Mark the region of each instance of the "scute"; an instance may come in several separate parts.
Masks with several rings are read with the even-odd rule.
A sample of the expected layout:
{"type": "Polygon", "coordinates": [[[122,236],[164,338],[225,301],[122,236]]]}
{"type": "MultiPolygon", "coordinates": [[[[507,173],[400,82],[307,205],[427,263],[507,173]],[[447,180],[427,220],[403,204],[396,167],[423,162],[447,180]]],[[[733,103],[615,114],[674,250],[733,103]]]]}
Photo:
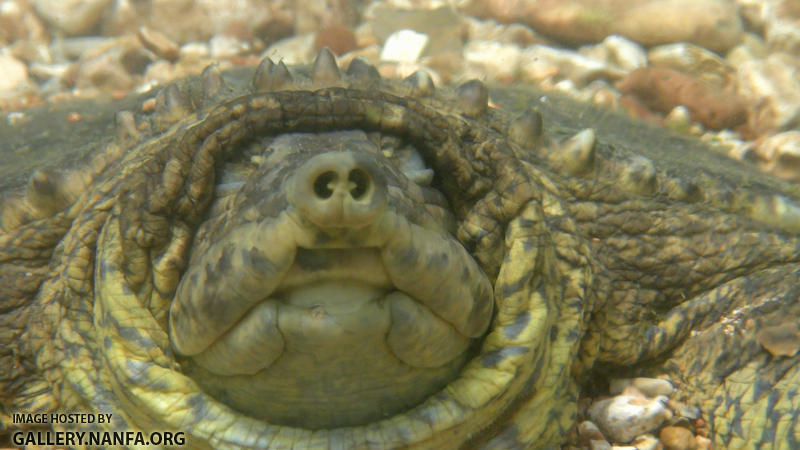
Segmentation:
{"type": "Polygon", "coordinates": [[[253,79],[253,87],[256,92],[261,91],[277,90],[291,84],[293,79],[286,65],[281,60],[277,65],[269,58],[264,58],[258,66],[253,79]]]}
{"type": "Polygon", "coordinates": [[[360,57],[355,57],[348,67],[347,71],[347,75],[353,79],[362,82],[366,88],[372,87],[375,84],[380,82],[381,77],[376,68],[370,64],[364,59],[360,57]]]}

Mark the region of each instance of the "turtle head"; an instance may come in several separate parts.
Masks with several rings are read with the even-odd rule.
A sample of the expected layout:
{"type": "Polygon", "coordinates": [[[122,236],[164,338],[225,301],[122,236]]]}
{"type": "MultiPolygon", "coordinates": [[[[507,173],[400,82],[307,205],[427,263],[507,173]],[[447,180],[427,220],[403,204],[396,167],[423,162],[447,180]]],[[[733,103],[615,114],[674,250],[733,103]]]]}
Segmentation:
{"type": "Polygon", "coordinates": [[[583,243],[574,239],[556,184],[531,162],[541,142],[541,117],[534,113],[515,120],[488,107],[487,88],[475,80],[453,90],[436,91],[430,77],[418,72],[401,84],[380,79],[375,68],[356,58],[343,76],[329,51],[322,51],[311,69],[291,69],[265,59],[244,93],[229,89],[222,74],[212,66],[202,74],[202,99],[192,87],[168,87],[155,97],[156,117],[135,118],[149,135],[105,171],[108,181],[100,184],[73,231],[64,252],[89,269],[80,272],[67,266],[68,287],[53,282],[51,304],[81,317],[59,321],[60,308],[40,316],[59,324],[36,330],[60,330],[56,339],[36,338],[44,356],[58,354],[80,402],[115,413],[115,428],[187,430],[193,442],[214,447],[442,448],[495,438],[523,447],[537,438],[554,439],[567,427],[574,408],[552,408],[571,399],[570,364],[578,345],[588,283],[583,243]],[[554,414],[542,420],[533,419],[540,404],[554,414]],[[83,368],[87,359],[96,361],[97,370],[83,368]]]}
{"type": "Polygon", "coordinates": [[[450,231],[454,220],[443,195],[429,186],[431,174],[414,148],[381,146],[379,135],[371,139],[362,130],[318,134],[288,134],[263,142],[264,153],[250,155],[248,169],[227,177],[211,207],[212,213],[200,228],[187,270],[180,283],[170,310],[170,336],[175,350],[185,357],[185,371],[210,394],[232,408],[271,423],[314,429],[361,425],[405,411],[445,386],[461,369],[473,343],[485,333],[493,312],[492,283],[450,231]],[[239,187],[234,192],[222,192],[233,184],[239,187]]]}

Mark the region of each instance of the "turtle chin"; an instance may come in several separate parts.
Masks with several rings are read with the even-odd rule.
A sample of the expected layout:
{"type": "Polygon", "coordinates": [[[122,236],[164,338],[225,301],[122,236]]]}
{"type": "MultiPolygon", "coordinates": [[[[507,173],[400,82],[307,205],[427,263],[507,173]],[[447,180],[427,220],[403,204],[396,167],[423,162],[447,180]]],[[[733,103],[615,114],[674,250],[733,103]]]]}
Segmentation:
{"type": "Polygon", "coordinates": [[[269,367],[254,374],[222,375],[196,357],[184,367],[187,372],[206,392],[234,409],[254,418],[275,424],[312,429],[321,429],[360,425],[389,417],[413,407],[442,388],[457,375],[465,360],[467,351],[438,367],[428,368],[410,366],[397,358],[386,344],[386,315],[381,313],[381,302],[377,301],[357,311],[340,313],[321,306],[294,309],[285,316],[285,322],[295,322],[285,326],[286,347],[283,354],[269,367]]]}
{"type": "Polygon", "coordinates": [[[440,390],[457,375],[465,359],[463,355],[442,367],[433,369],[411,368],[389,363],[380,355],[371,355],[366,352],[376,352],[379,346],[364,345],[359,348],[337,350],[335,354],[341,355],[341,360],[334,363],[322,373],[297,372],[292,369],[300,365],[299,361],[291,361],[253,375],[220,376],[195,363],[189,363],[184,369],[208,394],[247,416],[273,424],[314,430],[363,425],[387,418],[412,408],[440,390]],[[353,355],[344,355],[342,351],[351,351],[353,355]],[[333,366],[340,370],[332,374],[333,366]]]}
{"type": "Polygon", "coordinates": [[[469,353],[470,338],[463,336],[429,309],[392,285],[383,268],[378,248],[341,250],[325,249],[300,249],[293,265],[278,288],[254,307],[220,339],[203,352],[188,358],[183,369],[209,394],[236,410],[269,423],[314,429],[361,425],[391,416],[411,408],[441,389],[458,374],[469,353]]]}

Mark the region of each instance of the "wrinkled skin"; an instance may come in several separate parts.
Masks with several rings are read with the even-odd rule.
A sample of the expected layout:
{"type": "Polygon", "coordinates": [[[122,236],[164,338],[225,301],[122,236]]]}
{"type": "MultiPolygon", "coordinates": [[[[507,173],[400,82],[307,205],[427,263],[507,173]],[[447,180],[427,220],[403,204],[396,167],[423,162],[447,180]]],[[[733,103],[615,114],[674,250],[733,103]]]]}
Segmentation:
{"type": "MultiPolygon", "coordinates": [[[[209,68],[202,78],[160,90],[156,112],[118,115],[118,135],[79,173],[35,172],[26,190],[6,202],[0,212],[0,343],[0,413],[70,411],[113,413],[108,429],[185,431],[190,447],[342,448],[535,448],[559,444],[575,424],[578,396],[599,374],[623,368],[645,374],[667,373],[679,383],[679,396],[701,407],[716,442],[725,447],[772,445],[790,448],[800,436],[795,395],[800,376],[796,353],[800,248],[798,190],[712,156],[697,155],[700,167],[663,150],[703,147],[575,104],[541,103],[542,115],[488,109],[485,88],[476,82],[438,94],[421,74],[403,85],[379,80],[375,72],[356,62],[343,77],[324,51],[309,72],[264,63],[246,86],[209,68]]],[[[492,97],[513,111],[531,107],[499,90],[492,97]]],[[[96,424],[53,426],[58,429],[100,429],[96,424]]]]}

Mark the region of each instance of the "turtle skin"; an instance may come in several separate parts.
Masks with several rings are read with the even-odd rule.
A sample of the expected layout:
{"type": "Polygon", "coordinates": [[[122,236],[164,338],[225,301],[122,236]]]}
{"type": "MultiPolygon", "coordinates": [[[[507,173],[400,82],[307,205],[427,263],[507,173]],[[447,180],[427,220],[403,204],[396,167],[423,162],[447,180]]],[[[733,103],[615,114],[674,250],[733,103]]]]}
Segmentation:
{"type": "Polygon", "coordinates": [[[26,186],[14,189],[15,173],[6,177],[0,223],[0,427],[7,435],[21,426],[11,422],[12,413],[86,412],[112,414],[110,424],[52,424],[54,430],[184,431],[190,448],[546,448],[562,444],[576,423],[578,398],[599,376],[616,371],[669,374],[678,383],[679,397],[701,408],[715,443],[726,448],[795,448],[800,435],[797,422],[800,213],[798,188],[721,157],[699,142],[561,98],[512,88],[491,90],[475,80],[453,89],[437,89],[422,71],[400,83],[382,79],[374,68],[357,58],[343,74],[331,53],[323,49],[312,67],[289,67],[266,60],[257,68],[222,73],[212,65],[203,74],[127,100],[112,127],[87,120],[92,136],[64,138],[63,150],[29,174],[26,186]]]}

